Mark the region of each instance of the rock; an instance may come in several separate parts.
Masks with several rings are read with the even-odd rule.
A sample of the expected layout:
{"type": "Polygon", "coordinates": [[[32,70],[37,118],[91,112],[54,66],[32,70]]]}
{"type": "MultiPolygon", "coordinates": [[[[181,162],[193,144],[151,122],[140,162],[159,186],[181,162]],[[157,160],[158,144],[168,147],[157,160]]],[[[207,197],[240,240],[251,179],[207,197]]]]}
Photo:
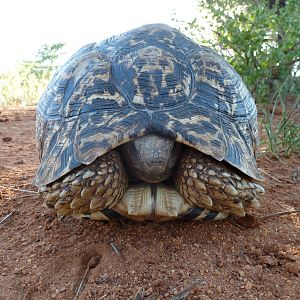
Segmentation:
{"type": "Polygon", "coordinates": [[[153,287],[151,287],[147,289],[144,294],[146,296],[150,296],[153,292],[153,287]]]}
{"type": "Polygon", "coordinates": [[[8,142],[12,140],[12,138],[10,137],[4,137],[1,139],[5,142],[8,142]]]}
{"type": "Polygon", "coordinates": [[[298,264],[296,263],[298,262],[287,262],[285,268],[286,266],[286,269],[288,272],[298,276],[300,275],[300,265],[298,264]]]}
{"type": "Polygon", "coordinates": [[[216,265],[219,269],[220,268],[224,267],[224,261],[222,259],[218,259],[216,263],[216,265]]]}
{"type": "Polygon", "coordinates": [[[278,260],[274,257],[266,255],[264,256],[259,257],[259,262],[262,264],[267,265],[273,267],[273,266],[277,266],[278,264],[278,260]]]}
{"type": "Polygon", "coordinates": [[[236,222],[244,227],[249,228],[255,228],[259,226],[259,223],[256,217],[248,214],[246,214],[245,217],[239,218],[236,221],[236,222]]]}
{"type": "Polygon", "coordinates": [[[247,290],[251,290],[253,286],[253,284],[249,281],[247,281],[245,285],[245,289],[247,290]]]}
{"type": "Polygon", "coordinates": [[[13,272],[15,275],[22,275],[23,274],[22,269],[18,268],[15,268],[13,272]]]}
{"type": "Polygon", "coordinates": [[[102,284],[107,282],[108,280],[108,275],[109,274],[105,273],[104,274],[97,278],[96,278],[95,282],[97,283],[95,284],[102,284]]]}
{"type": "Polygon", "coordinates": [[[24,161],[23,160],[19,160],[14,163],[16,165],[24,164],[24,161]]]}

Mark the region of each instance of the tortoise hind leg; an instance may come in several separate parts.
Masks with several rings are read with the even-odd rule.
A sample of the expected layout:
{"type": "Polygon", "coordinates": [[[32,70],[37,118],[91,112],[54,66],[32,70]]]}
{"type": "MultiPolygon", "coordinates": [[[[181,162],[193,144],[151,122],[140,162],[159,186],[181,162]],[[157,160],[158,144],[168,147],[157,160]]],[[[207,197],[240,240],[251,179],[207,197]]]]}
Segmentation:
{"type": "Polygon", "coordinates": [[[222,162],[217,161],[210,157],[200,152],[193,149],[188,149],[185,153],[180,162],[175,177],[175,184],[177,189],[186,200],[190,204],[213,211],[226,213],[241,217],[245,216],[245,207],[250,206],[257,208],[260,206],[259,200],[264,191],[262,187],[246,176],[242,179],[235,169],[222,162]]]}
{"type": "Polygon", "coordinates": [[[40,189],[46,206],[51,208],[55,208],[58,215],[71,215],[77,218],[85,218],[99,220],[106,220],[111,218],[104,213],[105,210],[113,207],[122,197],[127,187],[128,179],[120,155],[117,151],[112,150],[108,153],[98,158],[89,165],[84,165],[74,170],[58,181],[40,189]]]}

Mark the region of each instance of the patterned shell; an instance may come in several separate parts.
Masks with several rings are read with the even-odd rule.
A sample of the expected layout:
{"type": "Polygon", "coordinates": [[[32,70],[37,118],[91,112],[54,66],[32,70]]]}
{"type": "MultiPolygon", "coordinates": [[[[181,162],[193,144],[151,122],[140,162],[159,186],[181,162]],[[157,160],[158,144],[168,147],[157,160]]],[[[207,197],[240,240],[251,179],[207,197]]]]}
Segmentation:
{"type": "Polygon", "coordinates": [[[195,43],[178,31],[164,24],[153,24],[143,26],[118,36],[113,37],[100,42],[87,45],[74,54],[57,72],[40,100],[37,109],[37,125],[36,132],[41,163],[35,181],[36,185],[44,185],[52,182],[82,164],[89,164],[97,158],[114,148],[135,138],[152,132],[171,137],[180,142],[196,149],[220,161],[224,160],[242,172],[255,179],[261,178],[256,162],[256,150],[258,138],[257,113],[254,101],[240,77],[230,65],[213,50],[195,43]]]}

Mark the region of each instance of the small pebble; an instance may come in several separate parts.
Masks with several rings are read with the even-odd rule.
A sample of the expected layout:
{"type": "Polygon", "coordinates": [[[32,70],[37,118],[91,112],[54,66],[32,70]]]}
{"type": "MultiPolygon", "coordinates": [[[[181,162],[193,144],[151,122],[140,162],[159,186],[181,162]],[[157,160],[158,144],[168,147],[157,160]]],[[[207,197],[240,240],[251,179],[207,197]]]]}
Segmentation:
{"type": "Polygon", "coordinates": [[[288,262],[286,265],[286,269],[289,273],[293,273],[295,275],[300,275],[300,265],[295,262],[288,262]]]}
{"type": "Polygon", "coordinates": [[[14,164],[18,165],[23,164],[24,164],[24,161],[22,160],[17,160],[14,164]]]}
{"type": "Polygon", "coordinates": [[[278,264],[278,260],[274,257],[266,255],[264,256],[259,257],[259,259],[260,263],[271,266],[277,266],[278,264]]]}
{"type": "Polygon", "coordinates": [[[248,280],[245,286],[246,291],[247,290],[251,290],[253,286],[253,284],[249,281],[248,280]]]}
{"type": "Polygon", "coordinates": [[[5,142],[8,142],[12,140],[12,138],[10,137],[4,137],[1,139],[5,142]]]}
{"type": "Polygon", "coordinates": [[[0,122],[7,122],[10,120],[8,118],[0,117],[0,122]]]}

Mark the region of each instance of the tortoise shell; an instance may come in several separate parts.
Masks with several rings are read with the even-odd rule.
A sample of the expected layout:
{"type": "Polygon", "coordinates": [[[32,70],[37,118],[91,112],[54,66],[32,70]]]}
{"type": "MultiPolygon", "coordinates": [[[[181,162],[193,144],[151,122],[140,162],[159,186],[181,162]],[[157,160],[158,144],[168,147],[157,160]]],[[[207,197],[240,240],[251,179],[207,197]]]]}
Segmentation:
{"type": "Polygon", "coordinates": [[[74,54],[57,72],[39,102],[37,109],[37,122],[36,133],[41,163],[35,181],[39,186],[51,183],[80,165],[92,163],[95,159],[122,144],[151,132],[172,138],[204,153],[219,161],[225,161],[245,174],[255,179],[261,178],[256,162],[256,151],[258,140],[257,111],[254,101],[240,77],[232,67],[213,50],[197,44],[178,31],[164,24],[154,24],[143,26],[100,42],[87,45],[74,54]]]}

